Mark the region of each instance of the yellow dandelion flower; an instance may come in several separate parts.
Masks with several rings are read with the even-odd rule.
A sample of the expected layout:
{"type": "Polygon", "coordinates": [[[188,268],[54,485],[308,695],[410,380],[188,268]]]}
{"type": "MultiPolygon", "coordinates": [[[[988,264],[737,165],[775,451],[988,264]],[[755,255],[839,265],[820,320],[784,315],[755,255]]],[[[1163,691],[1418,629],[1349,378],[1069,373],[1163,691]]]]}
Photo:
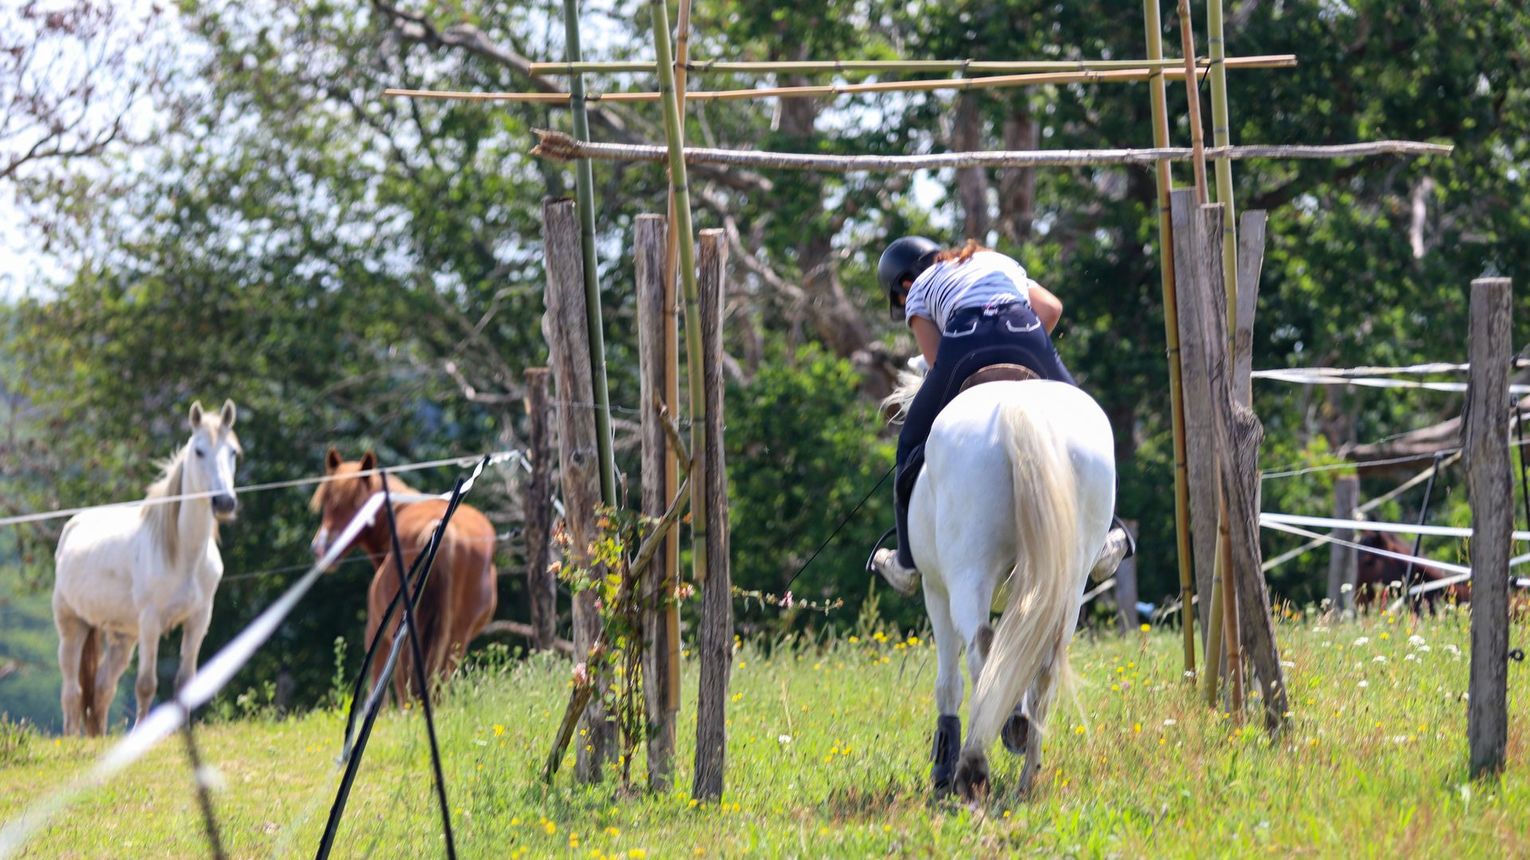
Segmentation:
{"type": "Polygon", "coordinates": [[[505,725],[495,723],[492,728],[494,735],[497,736],[503,735],[505,731],[505,725]]]}
{"type": "Polygon", "coordinates": [[[1140,631],[1146,633],[1151,631],[1151,627],[1148,623],[1144,623],[1139,626],[1140,631]]]}
{"type": "Polygon", "coordinates": [[[631,860],[645,860],[647,854],[645,850],[640,848],[632,848],[627,853],[627,857],[631,860]]]}

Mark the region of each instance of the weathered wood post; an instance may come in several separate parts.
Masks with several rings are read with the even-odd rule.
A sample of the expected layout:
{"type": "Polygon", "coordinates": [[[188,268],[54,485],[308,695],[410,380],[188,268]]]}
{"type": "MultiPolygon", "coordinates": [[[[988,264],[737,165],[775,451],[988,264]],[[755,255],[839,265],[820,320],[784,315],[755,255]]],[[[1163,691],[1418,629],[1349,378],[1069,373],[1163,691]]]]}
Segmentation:
{"type": "MultiPolygon", "coordinates": [[[[543,210],[548,313],[544,318],[544,334],[548,340],[558,405],[559,453],[566,523],[571,539],[571,561],[582,567],[590,565],[590,550],[597,535],[597,510],[601,495],[595,412],[591,398],[592,384],[579,227],[573,200],[546,200],[543,210]]],[[[589,782],[600,781],[604,765],[616,758],[615,726],[608,720],[602,697],[608,680],[591,673],[596,690],[585,710],[576,740],[576,779],[589,782]]],[[[594,588],[578,591],[573,601],[573,635],[575,663],[588,662],[592,646],[600,639],[601,627],[594,588]]],[[[597,579],[603,572],[591,569],[590,576],[597,579]]]]}
{"type": "MultiPolygon", "coordinates": [[[[1120,622],[1124,633],[1129,634],[1137,628],[1140,622],[1136,606],[1138,597],[1136,565],[1137,558],[1133,556],[1122,561],[1114,574],[1116,581],[1114,592],[1120,622]]],[[[1138,532],[1138,522],[1134,520],[1125,520],[1125,526],[1134,539],[1138,532]]]]}
{"type": "MultiPolygon", "coordinates": [[[[1330,549],[1327,590],[1327,596],[1331,610],[1336,616],[1342,617],[1354,608],[1354,590],[1357,580],[1357,554],[1355,548],[1337,543],[1332,543],[1330,549]]],[[[1358,478],[1352,475],[1345,475],[1336,479],[1334,486],[1334,519],[1353,520],[1358,500],[1358,478]]],[[[1332,535],[1336,540],[1354,542],[1355,536],[1353,528],[1334,529],[1332,535]]]]}
{"type": "Polygon", "coordinates": [[[526,368],[524,375],[525,404],[528,415],[528,450],[532,473],[525,487],[523,505],[527,586],[533,647],[539,650],[551,649],[554,644],[556,628],[556,578],[549,565],[549,546],[552,518],[552,483],[554,450],[548,426],[548,399],[549,371],[545,367],[526,368]]]}
{"type": "MultiPolygon", "coordinates": [[[[1185,287],[1193,275],[1180,268],[1181,239],[1177,233],[1171,233],[1174,242],[1181,378],[1189,503],[1189,517],[1195,590],[1199,598],[1197,613],[1203,631],[1208,659],[1212,658],[1211,651],[1220,648],[1221,631],[1211,624],[1217,549],[1218,492],[1215,469],[1209,467],[1214,457],[1214,433],[1209,379],[1206,370],[1208,345],[1196,330],[1185,287]]],[[[1218,672],[1216,664],[1207,663],[1205,671],[1218,672]]]]}
{"type": "MultiPolygon", "coordinates": [[[[660,411],[666,378],[665,345],[677,329],[673,315],[667,312],[665,287],[667,228],[665,217],[648,213],[637,217],[634,234],[641,400],[641,511],[648,517],[661,518],[670,502],[664,476],[669,446],[660,411]]],[[[676,694],[673,658],[678,659],[678,635],[667,623],[675,598],[675,584],[670,577],[669,541],[667,537],[638,582],[644,641],[644,689],[647,720],[647,756],[649,788],[667,792],[673,784],[676,694]]]]}
{"type": "MultiPolygon", "coordinates": [[[[1252,411],[1237,401],[1225,327],[1227,297],[1223,287],[1221,241],[1223,218],[1219,205],[1196,206],[1194,191],[1184,190],[1172,194],[1173,229],[1185,340],[1181,345],[1188,355],[1191,339],[1197,341],[1196,352],[1203,363],[1193,371],[1204,375],[1212,414],[1213,448],[1208,460],[1190,462],[1193,469],[1213,471],[1225,500],[1233,581],[1237,598],[1239,644],[1253,664],[1263,691],[1266,726],[1272,734],[1280,733],[1287,711],[1287,697],[1275,639],[1268,592],[1260,569],[1257,450],[1263,431],[1252,411]]],[[[1184,369],[1188,381],[1193,369],[1188,360],[1184,369]]],[[[1187,414],[1192,404],[1187,387],[1187,414]]]]}
{"type": "Polygon", "coordinates": [[[697,734],[693,798],[714,800],[723,796],[726,750],[726,713],[733,646],[733,617],[729,552],[729,518],[723,440],[723,410],[724,388],[722,339],[721,335],[727,247],[724,231],[715,229],[700,232],[699,278],[702,333],[702,362],[706,402],[705,450],[692,456],[705,462],[704,472],[705,478],[705,502],[709,515],[706,531],[693,533],[697,542],[705,541],[709,562],[702,588],[702,602],[698,644],[700,679],[697,701],[697,734]]]}
{"type": "Polygon", "coordinates": [[[1483,278],[1472,281],[1470,298],[1469,379],[1463,437],[1473,532],[1470,548],[1472,576],[1471,601],[1471,657],[1468,720],[1470,774],[1475,778],[1499,774],[1505,766],[1507,730],[1508,593],[1513,516],[1513,499],[1505,418],[1508,413],[1508,379],[1511,356],[1511,281],[1506,278],[1483,278]]]}

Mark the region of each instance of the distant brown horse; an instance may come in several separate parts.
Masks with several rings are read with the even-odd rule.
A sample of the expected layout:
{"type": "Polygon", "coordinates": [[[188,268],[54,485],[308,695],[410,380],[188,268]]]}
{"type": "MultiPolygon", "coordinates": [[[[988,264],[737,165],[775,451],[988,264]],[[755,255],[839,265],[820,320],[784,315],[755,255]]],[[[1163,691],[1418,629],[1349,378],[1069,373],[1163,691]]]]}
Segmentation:
{"type": "MultiPolygon", "coordinates": [[[[485,516],[470,505],[460,504],[448,525],[431,574],[415,610],[428,677],[436,683],[446,680],[461,660],[470,641],[489,623],[497,604],[496,571],[493,565],[495,531],[485,516]]],[[[333,446],[326,454],[326,475],[332,478],[319,486],[312,499],[312,509],[322,517],[321,527],[311,543],[315,556],[322,556],[371,495],[383,489],[375,455],[369,450],[359,461],[345,462],[333,446]]],[[[363,528],[352,543],[377,562],[368,595],[367,645],[379,634],[380,621],[399,589],[386,512],[378,511],[371,524],[363,528]]],[[[444,499],[396,503],[396,523],[406,571],[427,545],[448,506],[444,499]]],[[[415,686],[414,670],[407,645],[393,679],[396,694],[403,700],[415,686]]],[[[375,685],[385,664],[386,648],[381,648],[369,669],[375,685]]],[[[388,489],[393,495],[417,492],[391,475],[388,489]]],[[[403,615],[397,611],[384,634],[391,640],[403,615]]]]}
{"type": "MultiPolygon", "coordinates": [[[[1355,602],[1357,607],[1379,609],[1384,609],[1394,597],[1388,590],[1391,583],[1400,582],[1406,588],[1447,578],[1448,574],[1436,568],[1415,563],[1409,575],[1408,562],[1364,551],[1358,551],[1355,602]]],[[[1458,604],[1470,601],[1470,582],[1462,581],[1440,588],[1430,590],[1409,598],[1409,605],[1418,613],[1426,606],[1432,614],[1440,600],[1448,599],[1458,604]]],[[[1405,555],[1413,555],[1412,547],[1391,533],[1381,532],[1362,532],[1359,542],[1362,546],[1371,547],[1405,555]]]]}

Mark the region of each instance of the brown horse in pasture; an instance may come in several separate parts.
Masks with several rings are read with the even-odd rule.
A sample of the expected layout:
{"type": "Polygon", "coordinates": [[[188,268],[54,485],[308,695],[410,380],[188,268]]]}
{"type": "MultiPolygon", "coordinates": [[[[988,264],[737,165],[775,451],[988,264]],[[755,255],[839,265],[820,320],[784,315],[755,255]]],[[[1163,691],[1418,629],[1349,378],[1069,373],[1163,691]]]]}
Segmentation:
{"type": "MultiPolygon", "coordinates": [[[[470,641],[490,622],[497,604],[496,571],[493,563],[496,535],[491,523],[480,511],[465,503],[459,505],[448,525],[424,591],[415,610],[428,677],[435,683],[446,681],[461,660],[470,641]]],[[[316,556],[322,556],[371,495],[383,489],[375,454],[369,450],[359,461],[345,462],[333,446],[326,454],[326,480],[315,493],[310,507],[323,519],[311,545],[316,556]]],[[[381,620],[398,591],[398,577],[386,513],[381,510],[352,542],[377,563],[368,594],[367,645],[379,634],[381,620]]],[[[445,500],[395,502],[395,519],[406,572],[425,548],[448,507],[445,500]]],[[[415,678],[410,649],[405,647],[392,681],[401,702],[414,687],[415,678]]],[[[372,683],[376,684],[387,656],[385,648],[380,648],[370,667],[372,683]]],[[[399,496],[417,492],[391,475],[388,492],[399,496]]],[[[403,615],[397,611],[384,634],[391,640],[403,615]]]]}
{"type": "MultiPolygon", "coordinates": [[[[1448,574],[1436,568],[1414,564],[1409,582],[1408,562],[1370,552],[1358,551],[1355,602],[1357,607],[1382,610],[1397,596],[1389,591],[1390,583],[1399,582],[1406,588],[1447,578],[1448,574]]],[[[1441,600],[1464,604],[1470,601],[1470,581],[1462,581],[1440,588],[1424,592],[1409,599],[1409,604],[1415,613],[1420,612],[1426,607],[1432,614],[1441,600]]],[[[1362,546],[1371,547],[1405,555],[1413,555],[1412,547],[1391,533],[1381,532],[1362,532],[1359,542],[1362,546]]]]}

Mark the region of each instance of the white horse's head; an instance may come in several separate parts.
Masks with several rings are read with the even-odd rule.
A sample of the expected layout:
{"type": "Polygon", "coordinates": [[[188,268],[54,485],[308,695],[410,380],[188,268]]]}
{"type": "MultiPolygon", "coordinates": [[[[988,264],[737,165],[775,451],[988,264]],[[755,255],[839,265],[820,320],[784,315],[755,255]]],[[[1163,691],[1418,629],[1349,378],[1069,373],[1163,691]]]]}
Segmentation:
{"type": "Polygon", "coordinates": [[[189,423],[192,433],[187,443],[183,460],[182,493],[211,493],[210,502],[215,516],[221,521],[231,521],[236,517],[235,470],[242,449],[233,428],[237,417],[236,407],[232,400],[226,400],[218,414],[204,411],[199,401],[192,404],[189,415],[189,423]]]}

